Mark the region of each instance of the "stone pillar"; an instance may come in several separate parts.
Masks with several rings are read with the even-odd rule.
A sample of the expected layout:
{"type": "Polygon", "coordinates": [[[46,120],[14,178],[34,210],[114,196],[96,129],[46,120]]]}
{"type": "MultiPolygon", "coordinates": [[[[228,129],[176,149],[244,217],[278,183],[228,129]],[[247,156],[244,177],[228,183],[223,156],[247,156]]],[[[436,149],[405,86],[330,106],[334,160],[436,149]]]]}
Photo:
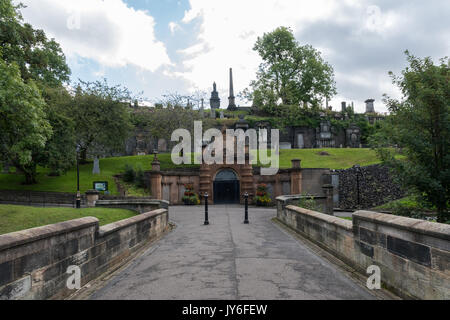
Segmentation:
{"type": "Polygon", "coordinates": [[[152,196],[155,199],[162,200],[163,197],[162,192],[162,175],[160,169],[160,163],[157,157],[157,153],[155,151],[155,156],[153,161],[152,164],[152,170],[150,174],[150,181],[152,196]]]}
{"type": "Polygon", "coordinates": [[[323,190],[326,197],[326,204],[325,213],[329,215],[334,215],[334,210],[333,191],[334,187],[330,184],[327,184],[323,186],[323,190]]]}
{"type": "Polygon", "coordinates": [[[155,199],[162,200],[162,175],[160,171],[152,171],[150,174],[150,181],[152,197],[155,199]]]}
{"type": "Polygon", "coordinates": [[[302,192],[302,177],[301,160],[299,159],[294,159],[292,160],[291,179],[291,195],[300,195],[302,192]]]}
{"type": "Polygon", "coordinates": [[[90,207],[95,207],[96,205],[96,203],[99,199],[99,192],[95,190],[89,190],[84,194],[86,194],[87,206],[90,207]]]}
{"type": "Polygon", "coordinates": [[[201,196],[202,202],[204,205],[204,200],[203,195],[208,192],[209,200],[209,204],[213,203],[214,200],[212,186],[212,178],[210,168],[210,166],[203,164],[200,169],[199,185],[199,195],[201,196]]]}
{"type": "Polygon", "coordinates": [[[251,164],[248,163],[242,168],[241,173],[241,180],[240,201],[242,204],[246,201],[245,200],[242,195],[246,193],[250,194],[249,195],[249,203],[252,203],[255,195],[254,193],[253,174],[253,168],[251,164]]]}

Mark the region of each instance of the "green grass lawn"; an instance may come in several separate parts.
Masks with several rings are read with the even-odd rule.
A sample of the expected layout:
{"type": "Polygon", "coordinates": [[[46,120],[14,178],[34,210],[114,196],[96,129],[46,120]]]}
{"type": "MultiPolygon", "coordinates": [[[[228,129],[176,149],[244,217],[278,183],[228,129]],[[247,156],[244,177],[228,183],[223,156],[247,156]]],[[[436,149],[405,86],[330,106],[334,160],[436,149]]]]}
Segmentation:
{"type": "Polygon", "coordinates": [[[358,164],[362,166],[366,166],[380,163],[374,150],[368,149],[354,149],[344,148],[340,149],[334,148],[328,149],[302,149],[280,150],[280,168],[292,168],[291,160],[296,159],[302,159],[302,168],[318,168],[341,169],[346,169],[358,164]],[[320,155],[321,152],[325,152],[330,155],[320,155]]]}
{"type": "MultiPolygon", "coordinates": [[[[342,169],[349,168],[356,164],[363,166],[379,163],[374,151],[369,149],[305,149],[301,150],[280,150],[280,168],[290,168],[292,159],[302,159],[302,168],[319,168],[342,169]],[[318,154],[321,152],[327,152],[330,156],[323,156],[318,154]]],[[[80,188],[82,193],[92,188],[93,181],[109,181],[110,193],[117,196],[118,192],[113,176],[123,172],[126,163],[136,168],[140,166],[143,170],[150,170],[153,155],[147,156],[139,156],[108,158],[100,160],[101,175],[93,175],[92,170],[93,164],[80,165],[80,188]]],[[[49,177],[47,170],[39,168],[38,184],[34,185],[22,185],[23,179],[23,175],[9,174],[10,175],[0,174],[0,190],[23,190],[76,193],[76,168],[74,168],[64,175],[59,177],[49,177]]],[[[171,160],[171,153],[157,155],[161,165],[161,170],[173,169],[179,166],[173,164],[171,160]]],[[[184,165],[179,167],[198,167],[198,165],[184,165]]]]}
{"type": "MultiPolygon", "coordinates": [[[[93,181],[108,181],[111,194],[116,195],[118,194],[117,188],[113,176],[122,173],[127,163],[136,168],[139,166],[144,170],[150,170],[153,159],[153,154],[146,156],[121,157],[101,159],[100,162],[101,175],[92,175],[93,163],[80,166],[80,189],[82,193],[93,188],[93,181]]],[[[31,185],[22,185],[24,179],[22,175],[10,174],[8,175],[0,174],[0,190],[26,190],[37,191],[60,192],[76,193],[76,167],[60,177],[52,177],[48,176],[48,170],[40,168],[38,170],[39,174],[37,179],[39,184],[31,185]]],[[[157,156],[161,163],[161,170],[163,170],[177,167],[172,163],[170,154],[161,154],[157,156]]],[[[186,165],[185,167],[196,167],[186,165]]]]}
{"type": "Polygon", "coordinates": [[[129,218],[138,214],[132,211],[120,209],[98,208],[77,209],[71,208],[40,208],[23,206],[7,205],[0,205],[0,234],[4,234],[17,231],[48,225],[89,216],[98,218],[102,226],[117,221],[129,218]]]}

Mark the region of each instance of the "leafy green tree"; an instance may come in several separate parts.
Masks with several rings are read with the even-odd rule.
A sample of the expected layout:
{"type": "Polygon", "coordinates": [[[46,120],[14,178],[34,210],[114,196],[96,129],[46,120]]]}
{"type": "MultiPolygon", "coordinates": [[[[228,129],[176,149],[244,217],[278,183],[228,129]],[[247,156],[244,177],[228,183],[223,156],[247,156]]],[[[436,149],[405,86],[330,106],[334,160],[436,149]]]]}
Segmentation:
{"type": "Polygon", "coordinates": [[[130,101],[134,101],[129,91],[125,88],[121,86],[109,86],[105,78],[105,81],[87,82],[80,81],[76,88],[73,101],[67,114],[73,119],[75,126],[76,143],[80,146],[81,158],[82,162],[86,162],[88,155],[96,156],[123,150],[126,140],[129,136],[132,128],[130,120],[130,101]]]}
{"type": "Polygon", "coordinates": [[[2,59],[0,55],[0,157],[11,163],[20,171],[25,175],[25,183],[31,184],[36,182],[37,155],[41,154],[52,134],[52,129],[45,113],[45,103],[38,88],[31,79],[27,84],[21,77],[20,68],[15,63],[9,64],[2,59]]]}
{"type": "Polygon", "coordinates": [[[24,5],[14,5],[11,0],[0,0],[0,47],[2,48],[3,58],[7,63],[15,62],[19,66],[21,77],[26,81],[33,79],[40,86],[45,86],[56,87],[69,80],[70,70],[66,63],[65,57],[58,43],[53,39],[48,39],[43,30],[36,30],[29,24],[24,22],[20,10],[24,5]]]}
{"type": "Polygon", "coordinates": [[[372,140],[383,160],[393,165],[405,186],[414,191],[427,202],[435,206],[437,210],[439,222],[450,222],[449,208],[450,198],[450,92],[449,84],[450,74],[450,62],[447,57],[440,60],[439,64],[435,65],[431,58],[420,59],[415,57],[406,51],[409,66],[402,72],[402,76],[398,77],[390,73],[394,84],[398,85],[404,97],[401,101],[387,97],[385,99],[391,113],[378,133],[374,135],[372,140]],[[392,153],[387,147],[394,145],[401,147],[406,157],[406,160],[395,160],[392,153]]]}
{"type": "Polygon", "coordinates": [[[48,140],[42,153],[39,157],[39,162],[42,166],[49,167],[51,176],[58,176],[65,173],[75,164],[76,158],[75,123],[67,114],[67,110],[71,107],[73,97],[69,93],[64,87],[52,88],[47,87],[43,91],[43,97],[46,101],[45,112],[52,128],[53,132],[52,137],[48,140]]]}
{"type": "Polygon", "coordinates": [[[275,108],[281,104],[288,105],[298,105],[302,102],[317,105],[325,98],[330,98],[336,94],[336,87],[334,79],[334,72],[332,66],[323,60],[320,53],[315,49],[309,45],[302,46],[296,41],[292,31],[284,27],[280,27],[270,33],[265,33],[263,37],[259,37],[253,49],[261,56],[263,61],[257,73],[257,80],[251,83],[252,92],[247,91],[247,95],[255,106],[267,108],[275,108]]]}

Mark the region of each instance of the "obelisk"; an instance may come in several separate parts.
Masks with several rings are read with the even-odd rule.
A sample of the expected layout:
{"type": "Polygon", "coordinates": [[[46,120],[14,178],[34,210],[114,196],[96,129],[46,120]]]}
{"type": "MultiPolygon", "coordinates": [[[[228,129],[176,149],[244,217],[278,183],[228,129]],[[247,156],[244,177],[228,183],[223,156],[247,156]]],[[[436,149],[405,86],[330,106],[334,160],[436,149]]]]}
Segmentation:
{"type": "Polygon", "coordinates": [[[231,111],[236,111],[237,109],[235,102],[234,89],[233,79],[233,75],[232,68],[230,68],[230,90],[229,103],[228,110],[231,111]]]}

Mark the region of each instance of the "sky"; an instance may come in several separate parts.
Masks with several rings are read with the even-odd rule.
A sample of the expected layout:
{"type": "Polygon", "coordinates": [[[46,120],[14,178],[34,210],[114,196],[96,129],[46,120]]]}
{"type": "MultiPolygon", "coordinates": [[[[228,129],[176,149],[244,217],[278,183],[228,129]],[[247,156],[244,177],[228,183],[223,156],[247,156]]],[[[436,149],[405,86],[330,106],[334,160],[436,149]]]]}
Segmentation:
{"type": "MultiPolygon", "coordinates": [[[[334,110],[340,110],[341,102],[354,103],[357,112],[365,112],[364,100],[374,98],[376,111],[385,113],[387,109],[382,100],[384,94],[399,98],[400,94],[388,75],[389,70],[399,75],[406,66],[405,49],[419,57],[431,56],[435,61],[449,55],[450,35],[450,1],[440,0],[248,0],[20,0],[28,7],[22,10],[25,21],[43,30],[61,45],[73,74],[71,80],[95,81],[106,78],[111,85],[122,84],[135,93],[142,92],[144,100],[156,102],[167,93],[190,94],[205,90],[208,103],[213,83],[216,81],[224,109],[228,106],[229,68],[233,68],[235,93],[242,91],[256,78],[256,72],[261,61],[253,48],[258,37],[280,26],[290,27],[301,45],[310,44],[321,52],[323,59],[333,66],[338,93],[330,103],[334,110]]],[[[238,99],[237,104],[246,107],[252,103],[238,99]]]]}

